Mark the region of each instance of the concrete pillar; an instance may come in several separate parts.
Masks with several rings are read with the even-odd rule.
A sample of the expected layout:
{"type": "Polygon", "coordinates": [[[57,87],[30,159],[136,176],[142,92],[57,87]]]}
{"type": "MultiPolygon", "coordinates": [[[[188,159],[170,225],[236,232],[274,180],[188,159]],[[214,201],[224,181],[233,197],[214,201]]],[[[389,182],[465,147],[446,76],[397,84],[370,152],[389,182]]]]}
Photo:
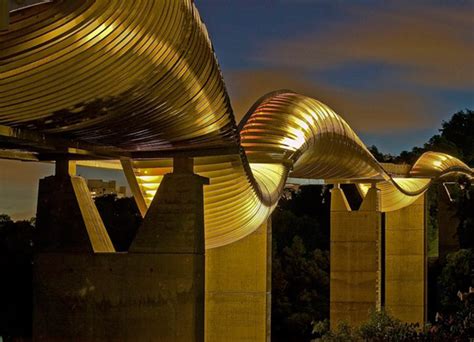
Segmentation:
{"type": "Polygon", "coordinates": [[[194,174],[192,170],[193,166],[191,158],[175,158],[173,173],[165,175],[140,227],[135,238],[130,247],[129,252],[134,253],[180,253],[204,256],[204,220],[203,185],[208,184],[208,179],[194,174]]]}
{"type": "Polygon", "coordinates": [[[56,163],[56,174],[40,180],[39,185],[36,224],[37,233],[36,244],[36,251],[55,252],[82,252],[86,253],[101,252],[114,252],[114,248],[103,223],[88,190],[86,182],[83,178],[75,176],[75,163],[63,160],[56,163]]]}
{"type": "Polygon", "coordinates": [[[204,341],[205,259],[203,185],[208,184],[208,179],[194,174],[192,159],[188,158],[175,158],[173,173],[164,176],[157,193],[130,248],[129,253],[160,256],[155,267],[167,269],[156,278],[157,282],[153,286],[157,287],[154,308],[155,314],[147,318],[147,326],[153,326],[155,337],[164,341],[204,341]]]}
{"type": "Polygon", "coordinates": [[[385,309],[395,317],[403,321],[423,324],[426,319],[426,294],[427,264],[425,218],[425,195],[422,195],[416,202],[405,208],[385,214],[385,243],[386,247],[385,280],[385,309]]]}
{"type": "Polygon", "coordinates": [[[341,188],[336,185],[331,191],[330,244],[330,324],[332,329],[336,328],[340,322],[345,322],[355,327],[366,320],[371,310],[377,309],[380,305],[380,236],[381,230],[380,195],[379,190],[373,187],[369,190],[358,211],[352,211],[341,188]]]}
{"type": "Polygon", "coordinates": [[[271,283],[271,224],[269,222],[262,225],[257,231],[242,239],[229,245],[212,249],[206,251],[206,321],[205,328],[206,342],[235,341],[270,341],[271,283]]]}
{"type": "Polygon", "coordinates": [[[64,340],[70,335],[62,334],[61,329],[68,326],[67,322],[71,322],[70,313],[74,311],[77,302],[67,300],[74,296],[71,292],[71,287],[67,285],[67,280],[71,279],[72,266],[81,255],[94,255],[94,253],[114,253],[114,248],[83,178],[75,176],[75,163],[64,160],[56,162],[56,174],[40,180],[39,184],[36,225],[36,251],[33,270],[33,340],[38,341],[64,340]]]}
{"type": "MultiPolygon", "coordinates": [[[[35,267],[35,307],[34,340],[41,341],[204,341],[204,241],[203,188],[208,179],[192,174],[192,160],[180,160],[173,173],[165,176],[128,253],[94,253],[89,249],[70,250],[66,248],[57,253],[43,252],[37,256],[35,267]]],[[[57,213],[64,220],[77,216],[77,208],[69,212],[57,213]]],[[[49,194],[41,191],[41,195],[47,202],[49,194]]],[[[48,218],[47,213],[43,213],[46,223],[48,218]]]]}
{"type": "Polygon", "coordinates": [[[459,224],[459,220],[456,214],[456,209],[452,203],[447,188],[442,184],[438,184],[438,211],[437,216],[439,244],[439,253],[438,253],[440,260],[444,260],[447,254],[453,252],[460,250],[459,239],[457,235],[457,229],[459,224]]]}

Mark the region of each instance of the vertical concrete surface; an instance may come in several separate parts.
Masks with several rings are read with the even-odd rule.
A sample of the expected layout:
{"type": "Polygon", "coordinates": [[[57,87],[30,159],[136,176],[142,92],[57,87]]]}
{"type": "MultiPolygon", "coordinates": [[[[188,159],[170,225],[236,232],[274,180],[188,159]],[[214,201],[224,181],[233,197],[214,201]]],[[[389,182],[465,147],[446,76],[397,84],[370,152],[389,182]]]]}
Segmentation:
{"type": "Polygon", "coordinates": [[[427,269],[425,215],[425,194],[409,206],[399,210],[386,213],[385,227],[386,245],[385,290],[385,309],[401,321],[424,324],[426,316],[426,275],[427,269]]]}
{"type": "Polygon", "coordinates": [[[340,322],[345,322],[355,327],[366,320],[371,310],[375,310],[380,304],[380,242],[381,214],[379,210],[380,197],[379,191],[374,187],[369,190],[358,211],[351,211],[343,191],[336,185],[331,192],[330,243],[330,322],[331,328],[336,328],[340,322]]]}
{"type": "Polygon", "coordinates": [[[114,252],[114,248],[83,178],[66,174],[58,174],[40,180],[39,184],[36,227],[37,231],[37,243],[36,247],[37,251],[56,252],[82,252],[86,253],[101,252],[114,252]]]}
{"type": "Polygon", "coordinates": [[[160,314],[160,319],[154,319],[159,316],[150,316],[148,320],[149,326],[153,325],[156,332],[157,340],[170,341],[204,341],[204,302],[205,298],[204,289],[205,285],[204,234],[204,215],[203,186],[208,183],[208,179],[194,174],[192,160],[187,158],[174,158],[174,173],[165,175],[145,217],[129,250],[129,254],[143,254],[159,256],[157,267],[169,267],[169,271],[162,274],[163,280],[154,285],[161,288],[160,295],[165,301],[155,306],[155,312],[160,314]],[[174,279],[172,283],[166,284],[167,278],[174,279]]]}
{"type": "Polygon", "coordinates": [[[271,225],[268,221],[252,234],[230,245],[212,249],[206,251],[206,319],[205,328],[206,342],[237,341],[270,341],[271,269],[271,225]]]}
{"type": "MultiPolygon", "coordinates": [[[[204,237],[203,186],[208,180],[192,173],[192,160],[181,160],[173,173],[165,176],[128,253],[96,253],[87,242],[87,227],[82,227],[82,233],[69,238],[64,231],[71,228],[66,225],[53,230],[48,241],[60,240],[60,250],[53,244],[46,244],[42,252],[36,256],[34,275],[34,319],[33,334],[36,341],[204,341],[204,237]],[[61,243],[64,238],[68,244],[61,243]]],[[[70,190],[61,198],[61,190],[52,186],[51,191],[40,191],[40,202],[38,208],[44,227],[50,222],[64,222],[87,219],[89,206],[74,205],[56,212],[47,212],[48,208],[52,210],[63,201],[71,202],[70,190]]],[[[71,189],[82,189],[81,183],[71,189]]]]}
{"type": "Polygon", "coordinates": [[[144,253],[103,253],[97,254],[75,253],[42,253],[36,256],[34,268],[34,314],[33,341],[74,341],[89,342],[182,341],[202,341],[203,328],[198,321],[203,318],[199,299],[200,281],[203,277],[201,262],[195,258],[178,254],[167,255],[144,253]]]}

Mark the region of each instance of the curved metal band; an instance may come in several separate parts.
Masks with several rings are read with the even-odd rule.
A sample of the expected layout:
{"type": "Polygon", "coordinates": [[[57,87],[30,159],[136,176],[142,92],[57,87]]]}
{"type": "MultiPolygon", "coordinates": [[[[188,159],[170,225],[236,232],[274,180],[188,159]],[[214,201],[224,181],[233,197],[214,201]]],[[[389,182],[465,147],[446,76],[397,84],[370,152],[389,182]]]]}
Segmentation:
{"type": "MultiPolygon", "coordinates": [[[[403,179],[393,178],[375,159],[347,123],[326,105],[314,99],[286,90],[275,91],[260,98],[237,127],[219,67],[204,24],[191,0],[139,0],[135,1],[87,0],[68,1],[64,0],[32,7],[13,12],[9,29],[0,33],[0,124],[107,147],[120,152],[215,148],[233,146],[241,152],[234,155],[199,157],[195,159],[195,172],[209,178],[211,182],[205,189],[206,247],[211,248],[231,243],[251,233],[268,218],[281,195],[287,176],[324,179],[340,179],[361,182],[380,182],[386,205],[382,210],[394,210],[408,204],[425,191],[432,179],[444,177],[455,172],[473,176],[472,170],[456,158],[443,154],[430,152],[422,156],[403,179]]],[[[139,187],[146,202],[150,202],[159,186],[162,175],[172,169],[172,161],[165,160],[136,160],[132,162],[139,187]]]]}

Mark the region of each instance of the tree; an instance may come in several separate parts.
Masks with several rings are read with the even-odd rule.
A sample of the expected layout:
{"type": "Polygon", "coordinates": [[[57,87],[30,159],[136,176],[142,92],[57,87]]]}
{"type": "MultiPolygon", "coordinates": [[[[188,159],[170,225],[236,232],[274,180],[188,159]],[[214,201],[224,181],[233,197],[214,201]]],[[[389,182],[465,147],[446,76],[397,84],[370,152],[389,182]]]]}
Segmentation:
{"type": "Polygon", "coordinates": [[[466,177],[461,177],[459,180],[459,186],[460,190],[457,195],[455,200],[455,204],[457,208],[457,216],[459,219],[459,224],[457,228],[457,233],[459,240],[459,244],[461,248],[467,248],[474,249],[474,189],[471,184],[471,181],[466,177]]]}
{"type": "Polygon", "coordinates": [[[385,158],[385,155],[381,152],[378,149],[375,145],[373,145],[368,148],[371,153],[376,159],[376,160],[380,162],[384,162],[385,158]]]}
{"type": "Polygon", "coordinates": [[[6,225],[13,222],[9,215],[4,214],[0,214],[0,231],[5,228],[6,225]]]}
{"type": "Polygon", "coordinates": [[[8,215],[0,215],[0,267],[3,276],[0,281],[0,335],[6,338],[17,337],[26,337],[31,336],[32,314],[32,268],[35,228],[31,221],[18,221],[14,222],[8,215]]]}
{"type": "Polygon", "coordinates": [[[417,324],[402,322],[388,314],[384,310],[371,312],[369,319],[356,328],[352,328],[344,322],[341,322],[335,331],[329,331],[329,325],[325,322],[315,322],[313,331],[317,331],[321,337],[318,341],[325,342],[359,342],[363,341],[380,342],[442,341],[451,341],[456,342],[467,341],[473,336],[474,330],[474,307],[473,302],[474,292],[462,298],[458,299],[461,309],[457,312],[444,318],[440,316],[437,322],[423,326],[417,324]]]}
{"type": "Polygon", "coordinates": [[[449,121],[443,121],[441,130],[439,129],[440,134],[435,135],[422,147],[415,147],[410,151],[402,151],[399,156],[394,159],[397,164],[402,162],[412,164],[426,151],[432,151],[446,153],[463,160],[466,164],[472,167],[474,163],[474,111],[467,109],[464,111],[460,111],[454,114],[449,121]]]}
{"type": "Polygon", "coordinates": [[[303,240],[298,236],[294,236],[291,245],[284,248],[281,256],[276,256],[274,260],[272,289],[274,298],[272,305],[273,322],[272,327],[275,340],[287,341],[290,339],[294,341],[307,341],[311,336],[311,322],[315,320],[321,320],[328,317],[329,309],[329,252],[317,249],[310,252],[306,250],[303,240]]]}
{"type": "Polygon", "coordinates": [[[391,163],[395,161],[395,157],[389,154],[384,154],[378,150],[378,148],[374,145],[373,145],[368,148],[368,149],[377,160],[377,161],[385,163],[391,163]]]}
{"type": "Polygon", "coordinates": [[[463,160],[467,165],[474,166],[474,111],[467,109],[464,111],[460,111],[454,114],[449,121],[445,122],[443,121],[440,135],[436,135],[430,139],[427,147],[431,147],[433,150],[447,153],[451,152],[455,156],[463,160]]]}
{"type": "Polygon", "coordinates": [[[439,311],[450,312],[454,312],[460,309],[461,304],[457,296],[458,291],[467,291],[470,286],[474,286],[473,281],[474,274],[472,273],[474,270],[474,249],[462,249],[458,251],[447,255],[446,262],[438,279],[439,307],[439,311]]]}
{"type": "Polygon", "coordinates": [[[272,269],[272,339],[276,341],[307,341],[312,337],[311,322],[315,320],[322,320],[329,317],[329,193],[327,187],[315,186],[304,186],[298,191],[292,191],[289,195],[281,199],[279,204],[272,217],[273,252],[272,269]]]}
{"type": "MultiPolygon", "coordinates": [[[[328,317],[329,297],[323,288],[328,275],[324,275],[324,271],[329,270],[322,259],[314,258],[315,254],[322,256],[329,251],[329,194],[327,187],[301,187],[299,192],[292,191],[281,200],[272,218],[273,224],[273,251],[272,336],[277,340],[307,340],[312,336],[307,327],[309,321],[322,321],[328,317]],[[319,306],[315,311],[309,308],[308,303],[319,306]],[[310,268],[316,270],[313,275],[307,272],[310,268]],[[316,292],[311,291],[316,288],[316,292]]],[[[459,158],[469,165],[473,166],[474,138],[474,113],[470,110],[455,113],[450,120],[443,123],[439,134],[435,135],[421,147],[415,147],[396,156],[382,153],[375,145],[368,148],[379,162],[385,162],[413,164],[427,150],[447,153],[459,158]]],[[[418,331],[415,327],[403,324],[383,314],[375,314],[362,331],[355,332],[343,325],[338,334],[326,336],[327,340],[336,341],[359,339],[382,340],[388,336],[395,336],[403,340],[425,337],[416,335],[418,331]],[[383,324],[382,331],[375,330],[383,324]]],[[[455,296],[461,286],[465,287],[470,278],[466,271],[467,267],[473,268],[469,255],[463,254],[451,256],[451,261],[445,267],[438,281],[444,289],[443,296],[445,305],[459,302],[455,296]]],[[[466,180],[460,180],[462,190],[456,198],[455,203],[461,223],[458,229],[458,234],[464,247],[472,247],[474,214],[473,197],[466,180]]],[[[429,220],[431,228],[429,236],[431,252],[436,252],[432,245],[437,242],[436,218],[437,210],[435,202],[429,208],[429,220]]],[[[360,197],[353,188],[344,188],[345,192],[352,209],[357,209],[360,204],[360,197]]],[[[436,198],[437,192],[432,189],[428,196],[436,198]]]]}
{"type": "Polygon", "coordinates": [[[130,197],[118,198],[115,194],[96,197],[95,203],[116,251],[127,251],[135,236],[138,228],[142,222],[142,218],[134,199],[130,197]]]}

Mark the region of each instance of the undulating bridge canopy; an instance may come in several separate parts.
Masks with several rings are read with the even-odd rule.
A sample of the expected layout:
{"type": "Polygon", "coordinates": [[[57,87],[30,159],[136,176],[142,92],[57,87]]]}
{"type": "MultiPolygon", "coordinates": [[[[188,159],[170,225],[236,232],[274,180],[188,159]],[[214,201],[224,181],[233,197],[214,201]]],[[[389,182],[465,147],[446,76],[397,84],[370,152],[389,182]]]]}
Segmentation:
{"type": "Polygon", "coordinates": [[[458,159],[442,153],[426,152],[411,168],[398,172],[378,163],[347,123],[329,107],[314,99],[288,90],[275,91],[260,98],[237,126],[219,67],[207,31],[192,0],[153,1],[64,0],[44,3],[11,12],[9,30],[0,31],[0,131],[0,148],[21,149],[42,153],[41,139],[47,139],[69,142],[70,147],[88,146],[121,159],[142,213],[150,203],[164,174],[172,170],[172,158],[157,158],[163,151],[195,153],[195,172],[210,179],[210,185],[205,187],[205,220],[207,249],[231,243],[251,233],[268,218],[278,201],[287,177],[324,179],[328,182],[356,182],[363,194],[371,183],[376,182],[382,194],[382,211],[397,210],[411,203],[424,192],[432,181],[463,174],[473,177],[473,171],[458,159]],[[148,152],[147,158],[129,158],[138,152],[148,152]]]}

